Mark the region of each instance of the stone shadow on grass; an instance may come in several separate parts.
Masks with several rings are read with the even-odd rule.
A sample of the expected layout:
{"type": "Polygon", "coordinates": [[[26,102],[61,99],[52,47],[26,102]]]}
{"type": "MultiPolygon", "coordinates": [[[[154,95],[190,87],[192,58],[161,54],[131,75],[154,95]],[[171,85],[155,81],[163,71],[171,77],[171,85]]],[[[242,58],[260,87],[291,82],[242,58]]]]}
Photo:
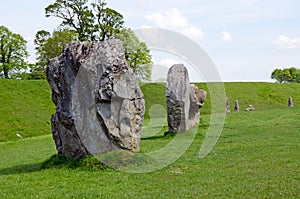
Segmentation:
{"type": "Polygon", "coordinates": [[[3,175],[10,175],[26,173],[31,173],[43,170],[52,169],[73,169],[94,170],[103,170],[107,168],[105,165],[95,158],[91,156],[88,156],[84,158],[80,159],[69,158],[69,157],[57,155],[53,155],[48,159],[42,162],[38,163],[26,164],[14,166],[2,169],[0,169],[0,176],[3,175]]]}
{"type": "Polygon", "coordinates": [[[32,163],[34,164],[30,164],[18,165],[6,168],[0,170],[0,176],[3,175],[11,175],[25,173],[30,173],[42,170],[41,165],[43,164],[39,163],[32,163]]]}
{"type": "Polygon", "coordinates": [[[168,131],[166,132],[162,135],[156,135],[149,137],[141,138],[141,140],[153,140],[165,138],[172,138],[177,134],[173,132],[168,132],[168,131]]]}

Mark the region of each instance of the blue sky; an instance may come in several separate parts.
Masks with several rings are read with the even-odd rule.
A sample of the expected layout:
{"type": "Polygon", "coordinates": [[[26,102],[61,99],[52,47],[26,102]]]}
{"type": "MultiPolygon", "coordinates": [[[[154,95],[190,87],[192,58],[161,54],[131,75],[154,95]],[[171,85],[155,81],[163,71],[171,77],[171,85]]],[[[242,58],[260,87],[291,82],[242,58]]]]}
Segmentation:
{"type": "MultiPolygon", "coordinates": [[[[245,1],[237,0],[154,0],[151,1],[147,0],[107,0],[108,5],[124,15],[125,25],[133,29],[137,29],[143,27],[155,27],[173,30],[185,35],[195,41],[204,49],[215,64],[223,81],[271,81],[270,76],[271,71],[276,68],[291,67],[291,66],[300,67],[300,1],[296,0],[249,0],[245,1]]],[[[31,55],[30,60],[33,61],[35,57],[33,49],[33,41],[36,31],[43,29],[51,31],[60,23],[57,19],[44,17],[44,8],[49,4],[54,2],[54,0],[35,1],[31,0],[22,1],[18,0],[11,0],[9,1],[2,1],[0,5],[0,24],[6,26],[11,30],[22,35],[28,41],[28,45],[31,55]]],[[[160,56],[155,54],[154,59],[156,63],[169,66],[174,62],[181,61],[174,57],[165,54],[160,56]]]]}

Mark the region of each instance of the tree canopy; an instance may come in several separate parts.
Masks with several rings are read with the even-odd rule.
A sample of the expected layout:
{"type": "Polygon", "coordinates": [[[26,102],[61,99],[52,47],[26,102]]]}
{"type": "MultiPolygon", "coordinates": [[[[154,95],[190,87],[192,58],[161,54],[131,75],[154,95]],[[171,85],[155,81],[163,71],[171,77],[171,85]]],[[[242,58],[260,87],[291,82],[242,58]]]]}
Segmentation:
{"type": "Polygon", "coordinates": [[[102,1],[98,1],[98,3],[94,3],[92,4],[95,11],[95,16],[97,20],[97,24],[95,26],[95,30],[98,30],[98,40],[102,41],[106,39],[106,38],[110,38],[114,36],[119,33],[122,29],[124,24],[123,17],[120,13],[110,8],[106,7],[106,2],[102,1]]]}
{"type": "Polygon", "coordinates": [[[0,26],[0,76],[2,76],[5,78],[9,78],[10,76],[9,72],[13,70],[23,69],[27,68],[27,64],[25,60],[29,55],[29,54],[26,48],[26,40],[19,34],[14,33],[10,31],[7,27],[3,26],[0,26]]]}
{"type": "Polygon", "coordinates": [[[290,67],[292,68],[276,69],[271,73],[271,78],[275,80],[280,83],[300,83],[300,69],[294,68],[296,67],[290,67]]]}
{"type": "Polygon", "coordinates": [[[78,35],[78,39],[81,41],[91,40],[92,41],[96,40],[101,41],[114,36],[122,29],[124,24],[123,17],[120,13],[113,9],[106,7],[107,5],[105,1],[99,0],[89,6],[88,5],[88,0],[56,0],[56,2],[50,5],[45,8],[46,18],[51,16],[59,18],[62,20],[61,26],[66,27],[69,29],[74,30],[78,35]]]}
{"type": "Polygon", "coordinates": [[[120,33],[116,34],[116,38],[120,39],[123,43],[125,50],[125,56],[127,61],[130,68],[132,68],[140,80],[145,81],[149,81],[151,80],[152,62],[152,58],[150,54],[150,51],[147,46],[144,42],[140,42],[138,38],[131,29],[123,29],[120,33]]]}
{"type": "Polygon", "coordinates": [[[61,19],[62,21],[61,25],[70,29],[75,30],[78,35],[78,40],[83,41],[93,39],[94,25],[94,15],[87,5],[88,1],[89,0],[56,0],[56,2],[52,4],[51,4],[45,8],[46,17],[48,17],[53,16],[61,19]]]}
{"type": "MultiPolygon", "coordinates": [[[[111,38],[117,38],[122,40],[125,50],[125,54],[129,65],[141,80],[150,80],[151,74],[152,59],[150,53],[150,52],[145,43],[139,41],[132,30],[123,27],[124,23],[122,14],[111,8],[108,8],[106,2],[100,0],[96,1],[90,5],[88,5],[88,0],[56,0],[56,2],[50,5],[45,8],[46,16],[47,17],[53,16],[61,19],[62,21],[60,25],[76,33],[79,41],[102,41],[111,38]]],[[[46,32],[40,32],[36,37],[37,50],[39,57],[39,61],[44,60],[43,63],[50,58],[54,58],[52,54],[47,52],[44,42],[48,43],[48,41],[50,34],[46,32]]]]}
{"type": "Polygon", "coordinates": [[[45,78],[45,74],[46,66],[47,65],[49,60],[60,55],[62,51],[65,46],[66,45],[72,41],[78,40],[78,35],[75,31],[67,29],[61,29],[63,30],[58,30],[53,32],[52,34],[47,31],[43,30],[37,32],[35,37],[34,44],[36,45],[37,63],[33,66],[31,68],[31,78],[34,79],[43,79],[45,78]]]}

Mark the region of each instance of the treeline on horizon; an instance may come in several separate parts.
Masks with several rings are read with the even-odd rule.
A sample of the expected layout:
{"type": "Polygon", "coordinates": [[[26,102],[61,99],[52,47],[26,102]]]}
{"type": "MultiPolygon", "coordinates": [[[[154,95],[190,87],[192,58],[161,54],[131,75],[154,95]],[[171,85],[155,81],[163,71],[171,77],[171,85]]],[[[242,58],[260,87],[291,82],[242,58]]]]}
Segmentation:
{"type": "Polygon", "coordinates": [[[271,74],[271,78],[279,83],[300,83],[300,69],[293,67],[289,67],[291,68],[278,69],[276,68],[271,74]]]}

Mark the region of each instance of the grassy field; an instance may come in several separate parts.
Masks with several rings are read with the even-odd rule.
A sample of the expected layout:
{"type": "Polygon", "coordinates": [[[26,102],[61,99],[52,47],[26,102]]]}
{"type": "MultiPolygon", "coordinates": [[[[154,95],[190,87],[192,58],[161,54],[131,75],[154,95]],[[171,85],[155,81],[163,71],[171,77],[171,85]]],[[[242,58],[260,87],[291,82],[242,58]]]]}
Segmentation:
{"type": "MultiPolygon", "coordinates": [[[[100,170],[89,166],[75,167],[64,165],[51,166],[46,168],[42,166],[57,152],[50,134],[49,118],[54,109],[50,99],[50,93],[47,83],[43,81],[25,82],[0,80],[1,90],[1,103],[6,102],[7,106],[1,108],[1,118],[0,167],[0,198],[300,198],[300,124],[300,85],[283,85],[267,83],[225,83],[226,92],[231,102],[238,98],[242,109],[252,103],[258,110],[252,112],[231,113],[227,115],[223,130],[218,142],[209,155],[204,158],[199,159],[199,150],[204,139],[210,122],[210,100],[209,96],[202,113],[201,121],[194,140],[191,145],[179,159],[168,166],[154,172],[138,174],[127,173],[107,168],[100,170]],[[290,95],[294,98],[295,108],[287,108],[287,99],[290,95]],[[17,130],[29,138],[21,139],[15,136],[17,128],[23,128],[23,131],[17,130]],[[15,120],[20,117],[19,127],[12,125],[2,126],[15,120]],[[17,107],[14,102],[20,102],[17,107]],[[36,118],[30,115],[36,113],[36,118]],[[29,124],[32,120],[36,124],[29,124]],[[9,93],[6,88],[11,88],[9,93]],[[39,100],[35,103],[34,98],[39,100]]],[[[148,111],[153,104],[164,104],[166,99],[163,95],[165,87],[161,84],[150,84],[142,86],[146,98],[148,111]]],[[[141,146],[141,152],[147,152],[164,146],[176,138],[162,135],[168,129],[165,125],[153,139],[142,139],[141,146]]],[[[200,87],[206,88],[206,84],[200,84],[200,87]]],[[[148,113],[145,120],[149,119],[148,113]]]]}
{"type": "Polygon", "coordinates": [[[50,118],[51,114],[55,111],[55,107],[51,101],[51,96],[50,89],[46,81],[31,81],[9,80],[0,79],[0,127],[1,125],[0,134],[0,141],[15,140],[20,139],[16,135],[18,132],[23,138],[47,134],[51,133],[50,122],[50,118]]]}

